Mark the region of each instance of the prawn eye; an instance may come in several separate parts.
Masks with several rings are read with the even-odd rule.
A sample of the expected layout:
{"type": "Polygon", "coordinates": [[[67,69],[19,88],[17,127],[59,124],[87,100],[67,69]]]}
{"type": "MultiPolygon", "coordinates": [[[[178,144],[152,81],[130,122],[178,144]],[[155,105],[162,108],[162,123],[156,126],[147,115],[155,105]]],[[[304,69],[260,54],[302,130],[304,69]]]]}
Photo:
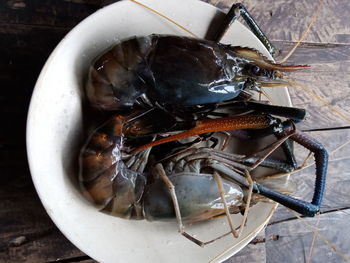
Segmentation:
{"type": "Polygon", "coordinates": [[[254,74],[258,74],[260,70],[261,69],[257,66],[255,65],[251,67],[251,72],[254,74]]]}

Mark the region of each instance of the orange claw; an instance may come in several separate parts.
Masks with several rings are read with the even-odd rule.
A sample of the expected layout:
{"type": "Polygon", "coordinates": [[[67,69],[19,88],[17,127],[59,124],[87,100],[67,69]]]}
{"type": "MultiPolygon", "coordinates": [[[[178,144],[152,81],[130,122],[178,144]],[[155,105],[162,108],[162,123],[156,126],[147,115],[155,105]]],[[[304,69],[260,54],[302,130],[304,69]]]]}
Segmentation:
{"type": "Polygon", "coordinates": [[[187,131],[182,132],[168,137],[163,138],[135,148],[132,152],[135,153],[148,148],[172,141],[179,140],[189,137],[206,133],[213,132],[223,131],[228,130],[251,129],[265,128],[271,125],[271,117],[264,115],[252,115],[250,116],[236,116],[224,118],[214,119],[209,119],[197,121],[195,127],[187,131]]]}

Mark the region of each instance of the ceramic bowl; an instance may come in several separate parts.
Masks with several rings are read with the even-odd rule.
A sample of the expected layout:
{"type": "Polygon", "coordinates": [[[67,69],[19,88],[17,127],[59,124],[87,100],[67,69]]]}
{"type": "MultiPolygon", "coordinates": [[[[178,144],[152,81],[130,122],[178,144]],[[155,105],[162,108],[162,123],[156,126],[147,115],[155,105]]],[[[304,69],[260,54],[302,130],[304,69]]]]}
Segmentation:
{"type": "MultiPolygon", "coordinates": [[[[199,247],[178,234],[176,223],[137,221],[132,221],[114,217],[99,212],[88,202],[84,199],[77,186],[77,154],[82,143],[84,86],[87,70],[92,60],[108,47],[121,40],[133,36],[149,35],[153,33],[183,35],[189,35],[173,24],[144,8],[130,1],[121,1],[103,8],[87,18],[78,25],[60,42],[47,61],[36,84],[30,106],[27,127],[27,145],[30,168],[35,187],[46,210],[56,225],[71,242],[88,255],[100,262],[198,262],[221,261],[230,257],[248,244],[267,223],[275,208],[273,204],[260,203],[252,208],[244,232],[239,239],[228,236],[204,248],[199,247]]],[[[213,6],[197,0],[142,0],[143,3],[170,17],[199,36],[203,38],[212,19],[223,17],[222,12],[213,6]]],[[[229,44],[252,47],[269,57],[268,52],[253,34],[240,23],[235,22],[228,31],[222,42],[229,44]]],[[[226,218],[189,226],[187,230],[203,240],[207,240],[228,231],[226,218]]],[[[278,104],[291,105],[286,89],[275,89],[270,95],[278,104]]],[[[240,215],[232,217],[235,222],[240,221],[240,215]]]]}

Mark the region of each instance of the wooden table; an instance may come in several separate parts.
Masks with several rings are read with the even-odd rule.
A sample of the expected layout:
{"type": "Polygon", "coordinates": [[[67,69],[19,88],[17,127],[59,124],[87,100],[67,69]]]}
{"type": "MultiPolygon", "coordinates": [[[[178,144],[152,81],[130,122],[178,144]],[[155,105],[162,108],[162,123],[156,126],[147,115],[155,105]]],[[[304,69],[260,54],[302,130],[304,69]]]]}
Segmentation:
{"type": "MultiPolygon", "coordinates": [[[[25,148],[25,130],[27,109],[36,79],[49,54],[68,31],[83,19],[98,9],[114,1],[102,0],[51,0],[43,1],[7,0],[0,2],[0,111],[1,115],[0,148],[0,262],[94,262],[90,258],[76,248],[62,235],[49,218],[42,206],[33,186],[28,167],[25,148]]],[[[298,87],[291,87],[290,92],[295,106],[306,108],[309,114],[308,119],[300,125],[300,129],[324,129],[310,133],[324,144],[331,153],[330,159],[327,186],[321,214],[315,218],[301,220],[281,206],[263,233],[228,262],[346,262],[339,254],[343,253],[349,260],[350,254],[350,224],[348,223],[350,210],[350,147],[347,143],[350,138],[350,130],[336,128],[350,125],[350,18],[350,0],[325,0],[317,21],[303,43],[289,60],[289,63],[312,65],[312,69],[291,75],[306,86],[308,91],[298,87]],[[314,242],[312,228],[305,226],[305,222],[317,228],[318,234],[314,242]],[[313,94],[313,92],[327,101],[327,105],[313,94]],[[313,242],[313,252],[309,261],[310,248],[313,242]],[[327,245],[321,239],[326,239],[331,243],[327,245]],[[330,108],[336,108],[342,115],[330,108]],[[337,253],[329,246],[336,247],[337,253]],[[340,145],[344,147],[335,151],[340,145]]],[[[281,51],[281,58],[292,47],[308,24],[312,14],[319,4],[319,0],[259,0],[242,1],[248,8],[272,41],[281,51]]],[[[310,197],[313,184],[314,168],[310,167],[294,175],[296,186],[296,195],[302,197],[310,197]]],[[[226,11],[231,4],[230,0],[210,0],[211,3],[226,11]]],[[[296,151],[301,154],[305,154],[298,146],[296,151]]]]}

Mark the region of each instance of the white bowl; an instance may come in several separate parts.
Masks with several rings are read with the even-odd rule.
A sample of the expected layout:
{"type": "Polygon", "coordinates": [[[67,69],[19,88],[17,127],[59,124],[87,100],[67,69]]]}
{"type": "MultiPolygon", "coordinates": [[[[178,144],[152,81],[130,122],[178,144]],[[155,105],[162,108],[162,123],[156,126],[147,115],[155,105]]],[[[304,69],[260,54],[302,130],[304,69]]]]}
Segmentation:
{"type": "MultiPolygon", "coordinates": [[[[51,218],[68,239],[86,254],[101,262],[194,262],[221,261],[230,257],[248,244],[267,223],[275,208],[273,204],[258,204],[251,209],[247,225],[242,236],[238,239],[228,236],[204,248],[199,247],[178,234],[176,223],[130,221],[110,216],[99,212],[83,198],[75,182],[78,175],[76,167],[77,153],[82,142],[82,108],[84,79],[91,60],[115,42],[136,35],[146,35],[157,33],[187,35],[187,33],[157,15],[130,1],[122,1],[104,8],[90,16],[73,29],[61,42],[50,56],[43,69],[37,82],[30,105],[27,127],[27,146],[30,169],[36,189],[43,204],[51,218]]],[[[167,15],[199,36],[204,36],[208,26],[215,15],[222,15],[220,11],[212,6],[196,0],[143,0],[142,2],[167,15]]],[[[240,23],[235,22],[228,31],[223,42],[237,45],[254,47],[270,58],[267,51],[254,35],[240,23]]],[[[189,232],[194,233],[201,239],[207,240],[228,231],[225,217],[224,218],[186,228],[189,232]]],[[[286,89],[276,89],[270,95],[278,104],[291,105],[286,89]]],[[[233,218],[238,222],[240,215],[233,218]]]]}

